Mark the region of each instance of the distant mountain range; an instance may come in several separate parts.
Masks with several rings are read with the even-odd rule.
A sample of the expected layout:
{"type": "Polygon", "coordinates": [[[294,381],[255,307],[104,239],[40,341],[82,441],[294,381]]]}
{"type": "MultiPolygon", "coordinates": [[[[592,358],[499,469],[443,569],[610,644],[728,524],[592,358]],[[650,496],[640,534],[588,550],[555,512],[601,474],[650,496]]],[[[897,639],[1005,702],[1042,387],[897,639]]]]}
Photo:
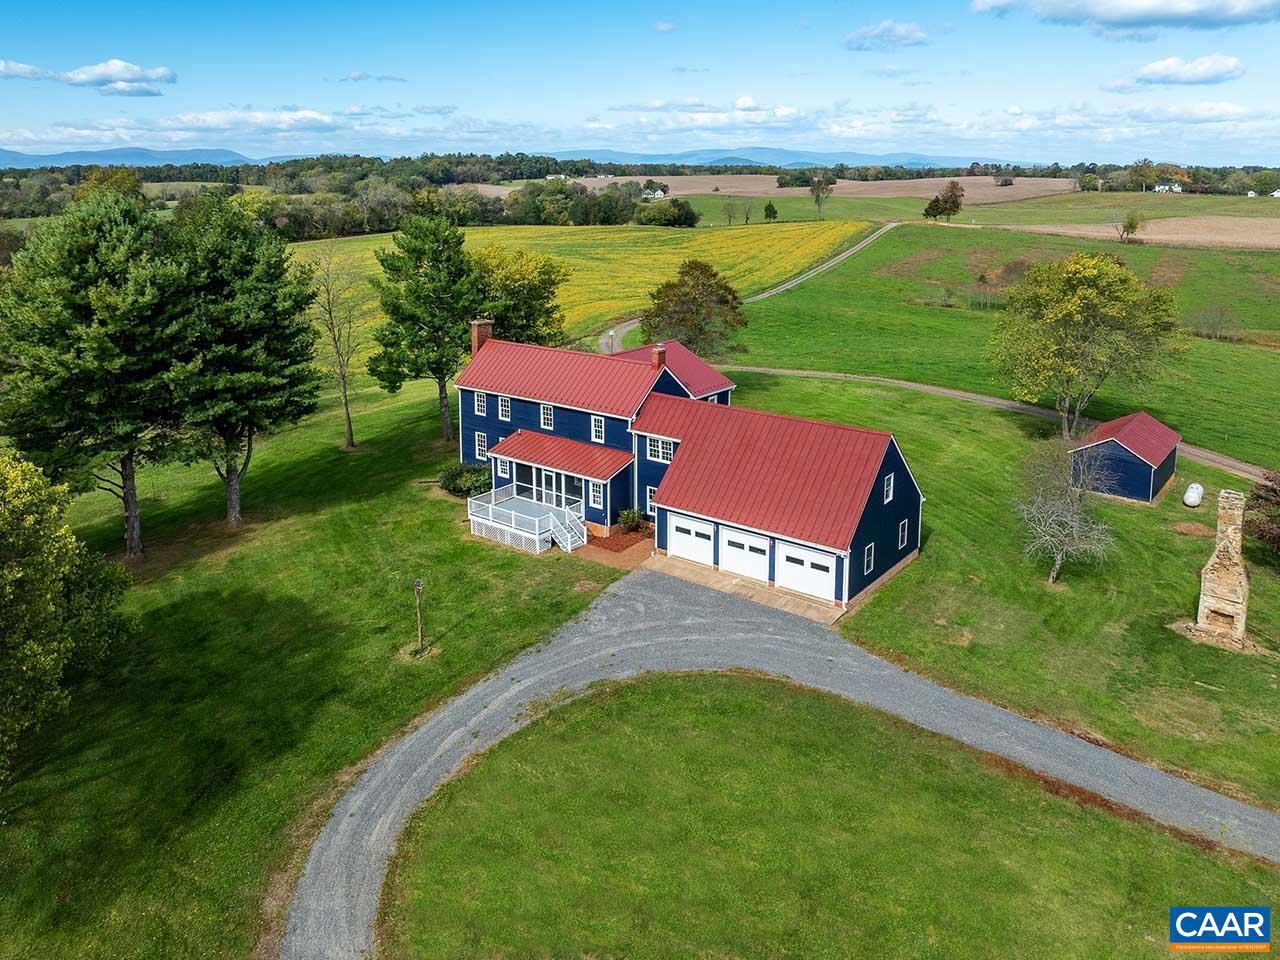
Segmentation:
{"type": "Polygon", "coordinates": [[[632,153],[600,148],[554,151],[549,154],[559,160],[586,159],[598,162],[703,165],[744,165],[798,168],[833,165],[843,163],[852,166],[880,165],[913,168],[938,167],[962,167],[974,163],[999,163],[1004,161],[974,156],[940,156],[911,153],[895,153],[879,155],[856,153],[808,151],[764,147],[740,147],[699,149],[667,154],[632,153]]]}
{"type": "Polygon", "coordinates": [[[306,154],[260,158],[254,159],[231,150],[215,149],[157,150],[140,148],[112,148],[114,149],[70,151],[52,154],[38,155],[0,149],[0,167],[26,169],[50,166],[88,165],[155,166],[168,164],[205,163],[223,166],[235,166],[243,164],[263,164],[310,156],[306,154]]]}

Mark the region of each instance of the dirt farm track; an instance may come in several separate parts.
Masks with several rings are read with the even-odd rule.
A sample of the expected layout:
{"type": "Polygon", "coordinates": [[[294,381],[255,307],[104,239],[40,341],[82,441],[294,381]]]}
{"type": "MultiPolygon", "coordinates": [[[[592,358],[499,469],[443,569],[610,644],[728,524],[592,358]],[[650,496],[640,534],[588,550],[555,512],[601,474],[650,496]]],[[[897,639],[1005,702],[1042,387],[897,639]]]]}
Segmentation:
{"type": "MultiPolygon", "coordinates": [[[[950,179],[957,179],[964,186],[966,203],[980,204],[1029,199],[1074,191],[1074,181],[1064,178],[1018,178],[1011,187],[998,187],[990,176],[977,177],[935,178],[913,180],[869,181],[839,180],[835,186],[832,195],[850,197],[910,197],[928,199],[937,194],[950,179]]],[[[802,187],[778,188],[775,175],[741,174],[737,175],[692,175],[664,176],[656,178],[669,185],[672,195],[683,196],[714,193],[717,189],[726,195],[759,197],[805,196],[808,190],[802,187]]],[[[643,181],[646,177],[588,177],[575,181],[594,189],[601,189],[610,183],[630,179],[643,181]]],[[[507,186],[481,185],[477,188],[484,194],[504,196],[514,188],[507,186]]]]}

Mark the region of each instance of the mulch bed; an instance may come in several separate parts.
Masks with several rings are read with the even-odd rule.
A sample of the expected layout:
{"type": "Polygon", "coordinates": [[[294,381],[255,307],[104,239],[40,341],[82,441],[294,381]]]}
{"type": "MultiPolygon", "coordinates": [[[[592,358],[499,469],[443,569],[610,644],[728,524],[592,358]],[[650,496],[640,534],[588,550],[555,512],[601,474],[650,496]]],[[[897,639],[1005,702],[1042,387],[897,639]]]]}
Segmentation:
{"type": "Polygon", "coordinates": [[[612,552],[621,553],[642,541],[648,540],[652,534],[647,530],[618,533],[606,538],[591,536],[589,542],[593,545],[612,552]]]}

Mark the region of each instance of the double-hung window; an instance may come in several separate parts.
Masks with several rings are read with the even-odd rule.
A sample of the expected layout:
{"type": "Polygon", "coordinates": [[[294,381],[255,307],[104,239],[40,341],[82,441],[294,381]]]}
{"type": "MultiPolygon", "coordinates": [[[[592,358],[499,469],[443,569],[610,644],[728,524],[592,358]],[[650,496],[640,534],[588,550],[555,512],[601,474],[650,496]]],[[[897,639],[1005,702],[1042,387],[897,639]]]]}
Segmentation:
{"type": "Polygon", "coordinates": [[[650,486],[646,486],[645,511],[646,515],[653,516],[655,512],[655,507],[653,502],[656,491],[656,487],[650,486]]]}
{"type": "Polygon", "coordinates": [[[487,413],[487,394],[477,391],[474,395],[474,413],[479,416],[485,416],[487,413]]]}
{"type": "Polygon", "coordinates": [[[540,425],[543,430],[554,430],[554,409],[552,405],[548,404],[540,404],[540,425]]]}
{"type": "Polygon", "coordinates": [[[671,463],[674,451],[674,445],[673,441],[650,436],[647,440],[647,455],[650,460],[662,463],[671,463]]]}
{"type": "Polygon", "coordinates": [[[500,420],[506,421],[510,421],[511,417],[511,398],[506,396],[499,396],[498,401],[498,415],[500,420]]]}
{"type": "Polygon", "coordinates": [[[884,493],[883,502],[886,504],[892,501],[894,496],[894,473],[889,473],[884,480],[884,493]]]}
{"type": "Polygon", "coordinates": [[[474,435],[475,453],[476,460],[484,460],[488,458],[487,443],[487,434],[478,432],[474,435]]]}
{"type": "Polygon", "coordinates": [[[501,478],[510,478],[510,461],[502,458],[495,458],[497,474],[501,478]]]}
{"type": "Polygon", "coordinates": [[[864,551],[864,574],[870,574],[874,568],[874,543],[867,545],[864,551]]]}
{"type": "Polygon", "coordinates": [[[605,443],[605,422],[604,417],[592,415],[591,420],[591,438],[594,443],[605,443]]]}
{"type": "Polygon", "coordinates": [[[904,519],[899,523],[898,534],[898,547],[900,549],[906,546],[908,539],[908,519],[904,519]]]}
{"type": "Polygon", "coordinates": [[[590,481],[589,486],[589,502],[591,507],[597,509],[603,509],[604,501],[604,492],[602,483],[595,481],[590,481]]]}

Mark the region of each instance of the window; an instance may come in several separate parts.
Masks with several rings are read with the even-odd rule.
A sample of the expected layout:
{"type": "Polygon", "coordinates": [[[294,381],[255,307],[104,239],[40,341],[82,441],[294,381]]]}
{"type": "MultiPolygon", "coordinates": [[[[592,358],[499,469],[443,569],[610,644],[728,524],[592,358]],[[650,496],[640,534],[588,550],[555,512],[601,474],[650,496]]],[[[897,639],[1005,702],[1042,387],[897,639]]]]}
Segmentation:
{"type": "Polygon", "coordinates": [[[815,570],[824,573],[830,573],[830,566],[810,561],[810,567],[815,570]]]}
{"type": "Polygon", "coordinates": [[[785,557],[786,562],[803,567],[805,564],[803,559],[795,556],[787,554],[785,557]]]}
{"type": "Polygon", "coordinates": [[[498,415],[500,420],[506,421],[510,421],[511,417],[511,398],[501,395],[498,399],[498,415]]]}
{"type": "Polygon", "coordinates": [[[904,548],[908,540],[908,519],[903,519],[900,523],[898,530],[898,545],[899,549],[904,548]]]}
{"type": "Polygon", "coordinates": [[[712,539],[710,532],[696,531],[694,532],[695,537],[702,540],[709,541],[712,539]]]}
{"type": "Polygon", "coordinates": [[[540,404],[540,424],[542,429],[547,430],[554,430],[554,408],[548,404],[540,404]]]}
{"type": "Polygon", "coordinates": [[[487,395],[477,391],[474,395],[474,413],[479,416],[485,416],[487,413],[487,395]]]}
{"type": "Polygon", "coordinates": [[[734,548],[745,551],[746,547],[745,543],[731,539],[727,539],[727,545],[734,548]]]}
{"type": "Polygon", "coordinates": [[[591,508],[603,509],[604,497],[603,484],[592,480],[589,484],[589,500],[591,508]]]}
{"type": "Polygon", "coordinates": [[[510,463],[508,460],[500,458],[495,458],[497,474],[500,478],[510,478],[510,463]]]}
{"type": "Polygon", "coordinates": [[[674,451],[674,444],[672,440],[649,437],[647,441],[647,453],[650,460],[663,463],[671,463],[674,451]]]}
{"type": "Polygon", "coordinates": [[[605,443],[605,421],[602,416],[591,416],[591,438],[594,443],[605,443]]]}
{"type": "Polygon", "coordinates": [[[884,484],[884,497],[883,502],[887,504],[893,500],[894,492],[894,474],[890,473],[885,477],[884,484]]]}
{"type": "Polygon", "coordinates": [[[486,460],[488,455],[487,448],[487,435],[483,433],[478,432],[474,435],[475,453],[476,460],[486,460]]]}
{"type": "Polygon", "coordinates": [[[868,544],[864,551],[864,574],[870,574],[874,568],[874,544],[868,544]]]}
{"type": "Polygon", "coordinates": [[[653,501],[656,493],[656,488],[652,486],[646,486],[645,513],[650,516],[654,516],[655,510],[653,501]]]}
{"type": "Polygon", "coordinates": [[[677,524],[675,527],[676,532],[687,536],[692,534],[692,530],[689,528],[681,526],[677,524]]]}
{"type": "Polygon", "coordinates": [[[750,545],[748,547],[749,552],[761,556],[766,556],[767,552],[766,548],[750,545]]]}
{"type": "Polygon", "coordinates": [[[708,398],[711,403],[719,403],[718,395],[712,395],[708,398]]]}

